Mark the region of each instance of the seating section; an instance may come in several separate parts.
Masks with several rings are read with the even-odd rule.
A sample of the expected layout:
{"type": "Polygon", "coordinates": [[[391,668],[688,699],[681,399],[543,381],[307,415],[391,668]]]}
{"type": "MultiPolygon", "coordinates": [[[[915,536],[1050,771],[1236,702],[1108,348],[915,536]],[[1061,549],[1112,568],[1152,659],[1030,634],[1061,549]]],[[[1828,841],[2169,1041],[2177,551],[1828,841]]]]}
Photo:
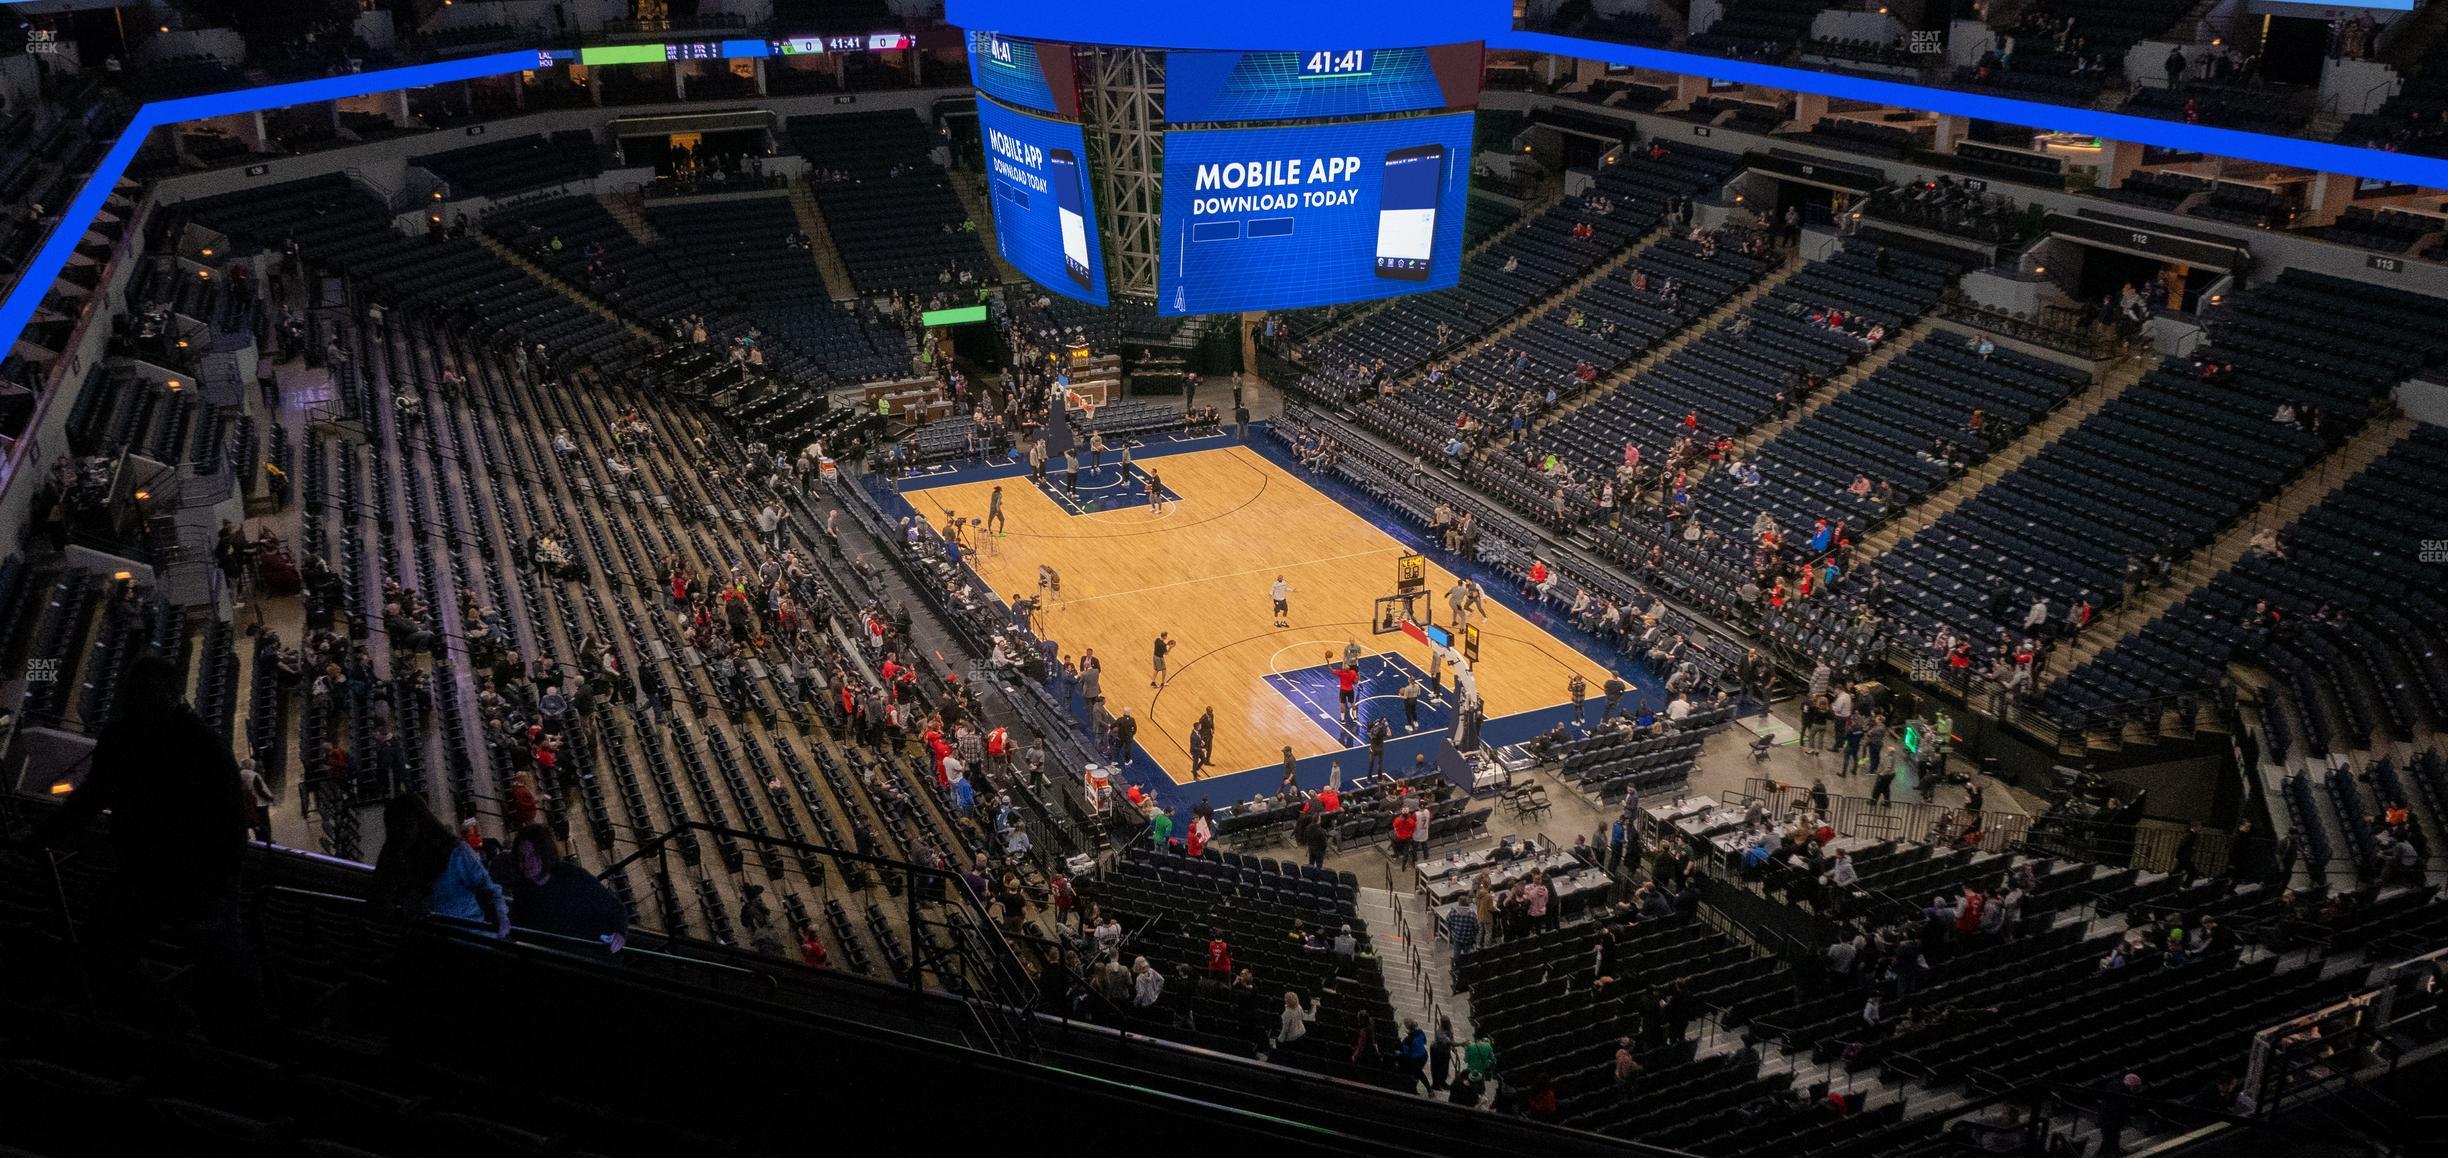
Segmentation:
{"type": "MultiPolygon", "coordinates": [[[[2060,43],[2070,46],[2079,41],[2084,55],[2110,68],[2121,65],[2130,49],[2141,40],[2160,38],[2195,6],[2186,0],[2046,0],[2025,9],[2017,40],[2028,46],[2048,46],[2051,52],[2060,43]]],[[[2016,54],[2016,71],[2023,71],[2025,56],[2034,54],[2031,48],[2019,48],[2016,54]]]]}
{"type": "Polygon", "coordinates": [[[1705,124],[1723,123],[1727,127],[1750,133],[1764,135],[1778,132],[1790,118],[1782,105],[1731,97],[1703,96],[1695,99],[1683,115],[1687,118],[1705,124]]]}
{"type": "Polygon", "coordinates": [[[1823,6],[1803,0],[1729,0],[1720,19],[1709,29],[1686,38],[1689,51],[1743,58],[1779,59],[1790,53],[1808,37],[1812,21],[1823,6]]]}
{"type": "Polygon", "coordinates": [[[2414,72],[2378,109],[2349,117],[2337,136],[2341,144],[2379,148],[2431,156],[2448,156],[2448,88],[2448,70],[2426,66],[2433,53],[2416,52],[2406,59],[2414,72]]]}
{"type": "Polygon", "coordinates": [[[1835,38],[1815,37],[1804,46],[1805,55],[1850,63],[1885,66],[1889,68],[1913,68],[1915,62],[1900,38],[1883,41],[1846,37],[1835,38]]]}
{"type": "Polygon", "coordinates": [[[1196,860],[1171,851],[1134,852],[1093,885],[1094,898],[1130,931],[1124,955],[1143,957],[1164,974],[1182,1015],[1176,1024],[1153,1026],[1156,1035],[1236,1055],[1264,1051],[1271,1062],[1366,1084],[1393,1086],[1401,1080],[1387,1066],[1354,1062],[1354,1042],[1365,1036],[1383,1044],[1399,1041],[1382,963],[1373,951],[1348,958],[1302,944],[1308,933],[1328,939],[1347,924],[1361,946],[1374,946],[1373,934],[1356,910],[1357,879],[1294,863],[1214,851],[1196,860]],[[1219,931],[1229,947],[1232,966],[1267,978],[1265,997],[1200,989],[1175,972],[1182,966],[1195,976],[1208,970],[1209,946],[1219,931]],[[1266,1051],[1266,1039],[1280,1028],[1280,1001],[1287,988],[1317,1007],[1317,1018],[1300,1041],[1266,1051]]]}
{"type": "Polygon", "coordinates": [[[1805,1146],[1815,1153],[1849,1132],[1878,1130],[1901,1121],[1901,1105],[1892,1103],[1843,1127],[1827,1126],[1815,1106],[1753,1118],[1745,1112],[1755,1100],[1792,1089],[1792,1076],[1762,1074],[1760,1056],[1748,1050],[1702,1058],[1671,1022],[1648,1033],[1644,1008],[1668,981],[1679,984],[1688,1021],[1766,985],[1789,984],[1777,959],[1761,956],[1685,915],[1633,921],[1612,917],[1506,939],[1457,957],[1454,978],[1471,994],[1473,1026],[1491,1039],[1502,1079],[1521,1089],[1552,1081],[1564,1125],[1691,1153],[1743,1154],[1779,1135],[1798,1135],[1784,1147],[1805,1146]],[[1631,1033],[1642,1068],[1636,1099],[1621,1096],[1612,1073],[1617,1039],[1631,1033]],[[1609,985],[1597,986],[1589,964],[1601,939],[1609,937],[1609,985]]]}
{"type": "Polygon", "coordinates": [[[1956,471],[2003,446],[2090,381],[2087,373],[2036,357],[2000,349],[1985,359],[1952,332],[1937,332],[1759,448],[1747,462],[1759,471],[1760,483],[1748,486],[1728,471],[1713,471],[1696,486],[1692,501],[1699,516],[1741,550],[1747,550],[1748,528],[1762,510],[1784,528],[1806,528],[1823,518],[1857,529],[1871,528],[1904,511],[1946,483],[1956,471]],[[1847,489],[1860,477],[1886,489],[1861,497],[1847,489]],[[1983,431],[1973,432],[1967,422],[1975,410],[1983,414],[1983,431]]]}
{"type": "Polygon", "coordinates": [[[1556,204],[1472,258],[1457,288],[1403,299],[1302,348],[1303,364],[1333,385],[1311,385],[1309,393],[1341,394],[1343,383],[1395,381],[1511,319],[1623,251],[1656,228],[1668,203],[1713,188],[1739,169],[1739,157],[1683,144],[1659,144],[1657,158],[1642,150],[1628,150],[1625,159],[1602,170],[1589,194],[1556,204]],[[1586,226],[1589,238],[1573,236],[1586,226]]]}
{"type": "Polygon", "coordinates": [[[1627,11],[1612,13],[1598,13],[1593,11],[1579,29],[1578,35],[1607,42],[1654,47],[1665,47],[1672,39],[1671,31],[1655,13],[1644,11],[1627,11]]]}
{"type": "Polygon", "coordinates": [[[1851,117],[1824,116],[1820,118],[1808,132],[1808,138],[1844,151],[1901,160],[1923,144],[1924,136],[1908,126],[1878,123],[1851,117]]]}
{"type": "Polygon", "coordinates": [[[675,204],[650,204],[645,213],[655,229],[745,303],[744,314],[764,334],[794,346],[838,382],[850,383],[892,378],[908,373],[912,367],[911,342],[905,330],[882,319],[871,305],[834,303],[812,258],[783,244],[799,225],[787,198],[777,195],[675,204]]]}
{"type": "MultiPolygon", "coordinates": [[[[1680,350],[1636,378],[1573,412],[1571,422],[1549,425],[1540,432],[1539,444],[1558,453],[1582,480],[1584,493],[1625,461],[1625,445],[1637,445],[1648,455],[1661,455],[1680,437],[1744,433],[1775,414],[1779,392],[1796,391],[1805,376],[1831,377],[1872,348],[1857,336],[1809,320],[1812,313],[1837,308],[1898,334],[1932,306],[1962,270],[1943,259],[1900,249],[1888,252],[1888,273],[1879,274],[1874,247],[1853,243],[1827,259],[1811,263],[1744,311],[1740,318],[1680,350]]],[[[1593,508],[1596,494],[1579,495],[1576,516],[1593,508]]],[[[1521,456],[1506,456],[1503,471],[1521,456]]]]}
{"type": "MultiPolygon", "coordinates": [[[[2169,1098],[2185,1098],[2237,1073],[2253,1033],[2351,992],[2360,979],[2277,957],[2295,935],[2276,888],[2106,869],[2086,862],[1847,839],[1858,883],[1826,906],[1847,924],[1800,912],[1791,926],[1828,941],[1866,933],[1850,973],[1820,969],[1822,939],[1790,947],[1782,961],[1728,941],[1712,928],[1749,924],[1777,905],[1815,911],[1829,895],[1815,873],[1772,862],[1758,874],[1706,880],[1695,895],[1716,916],[1696,924],[1681,910],[1644,919],[1613,911],[1596,922],[1490,938],[1456,959],[1456,986],[1469,989],[1474,1026],[1492,1039],[1503,1078],[1521,1089],[1553,1085],[1564,1124],[1694,1153],[1731,1155],[1781,1150],[1844,1154],[1954,1152],[1912,1148],[1934,1122],[1907,1123],[1882,1092],[1911,1081],[1926,1095],[1957,1088],[1970,1097],[2041,1085],[2091,1087],[2133,1070],[2169,1098]],[[1974,891],[2005,920],[1961,925],[1951,912],[1924,914],[1929,897],[1949,906],[1974,891]],[[1640,1067],[1626,1096],[1611,1067],[1618,1038],[1628,1039],[1640,1067]],[[1709,1048],[1723,1037],[1688,1031],[1701,1018],[1741,1037],[1730,1053],[1709,1048]],[[2190,933],[2181,953],[2163,950],[2168,928],[2190,933]],[[1827,1105],[1834,1083],[1854,1091],[1838,1113],[1827,1105]],[[2214,939],[2197,933],[2212,916],[2227,927],[2214,939]],[[2144,947],[2116,952],[2115,968],[2102,967],[2121,938],[2144,947]],[[1762,1066],[1768,1050],[1782,1051],[1791,1064],[1762,1066]]],[[[2422,889],[2352,896],[2322,934],[2350,947],[2411,918],[2419,940],[2448,935],[2448,915],[2425,912],[2422,889]]],[[[1656,879],[1670,885],[1680,873],[1670,856],[1657,861],[1656,879]]]]}
{"type": "Polygon", "coordinates": [[[859,295],[885,295],[897,290],[930,294],[941,287],[940,276],[949,273],[956,284],[965,272],[982,285],[991,283],[995,275],[967,211],[951,186],[952,177],[929,157],[937,143],[922,121],[904,111],[795,116],[785,124],[792,147],[806,160],[810,174],[807,187],[821,209],[826,227],[859,295]]]}
{"type": "Polygon", "coordinates": [[[2224,682],[2231,661],[2267,667],[2284,693],[2273,707],[2293,717],[2285,732],[2303,740],[2314,757],[2364,748],[2380,737],[2411,742],[2417,727],[2448,720],[2448,651],[2439,635],[2443,609],[2436,584],[2426,583],[2420,544],[2448,539],[2448,515],[2435,500],[2435,481],[2448,466],[2448,433],[2422,426],[2284,531],[2285,557],[2253,552],[2202,589],[2050,686],[2034,706],[2081,721],[2091,712],[2170,692],[2213,689],[2224,682]]]}
{"type": "Polygon", "coordinates": [[[2424,240],[2448,230],[2448,219],[2432,214],[2354,206],[2348,208],[2333,225],[2306,230],[2309,234],[2344,244],[2386,253],[2407,253],[2424,240]]]}
{"type": "MultiPolygon", "coordinates": [[[[685,819],[901,857],[967,859],[1001,843],[988,814],[963,815],[901,749],[869,748],[831,673],[858,670],[824,631],[793,634],[744,659],[672,615],[665,585],[674,567],[710,581],[761,558],[747,516],[772,493],[743,476],[705,470],[705,461],[747,462],[749,452],[666,388],[673,376],[701,374],[702,348],[685,344],[650,358],[636,337],[465,239],[403,238],[344,177],[276,186],[176,208],[246,247],[294,239],[309,272],[338,272],[388,316],[316,315],[311,322],[338,354],[332,410],[363,427],[365,443],[310,430],[292,471],[302,500],[297,537],[309,626],[336,629],[341,639],[260,645],[241,656],[227,638],[205,640],[194,694],[201,709],[234,725],[243,711],[247,752],[282,767],[322,849],[349,858],[365,854],[362,806],[400,788],[429,792],[445,817],[493,813],[529,762],[524,723],[538,714],[535,686],[501,666],[522,655],[575,675],[604,710],[562,750],[544,811],[582,864],[603,866],[685,819]],[[290,671],[302,646],[346,652],[355,649],[390,661],[365,698],[312,696],[290,671]],[[669,697],[654,716],[641,714],[631,674],[654,669],[669,697]],[[533,553],[541,536],[558,536],[571,565],[548,574],[533,553]],[[338,745],[346,767],[324,776],[324,754],[338,745]]],[[[675,841],[674,873],[618,872],[608,882],[637,919],[657,929],[794,957],[799,937],[815,937],[841,969],[902,981],[916,968],[874,874],[778,844],[691,833],[675,841]]],[[[561,235],[560,272],[582,281],[598,262],[596,290],[650,312],[687,303],[625,297],[618,282],[679,278],[706,296],[733,292],[699,260],[691,206],[668,206],[667,243],[635,244],[588,198],[523,208],[500,224],[523,244],[561,235]]],[[[107,707],[109,659],[135,645],[141,625],[105,632],[63,612],[43,640],[99,658],[28,712],[50,718],[107,707]]],[[[822,618],[878,593],[871,578],[820,548],[787,585],[797,615],[822,618]]],[[[1071,815],[1017,783],[1010,788],[1045,857],[1068,852],[1071,815]]],[[[87,410],[84,429],[106,438],[142,396],[126,387],[124,399],[87,410]]],[[[98,588],[59,591],[64,609],[98,600],[98,588]]],[[[1023,858],[1019,879],[1042,885],[1039,863],[1023,858]]],[[[275,425],[274,458],[285,455],[286,424],[275,425]]]]}
{"type": "Polygon", "coordinates": [[[1680,795],[1681,786],[1688,780],[1708,731],[1729,715],[1725,709],[1693,714],[1678,731],[1658,737],[1637,738],[1614,728],[1565,744],[1558,775],[1603,803],[1622,801],[1627,792],[1639,792],[1645,799],[1680,795]]]}
{"type": "Polygon", "coordinates": [[[514,325],[530,344],[543,346],[547,359],[613,359],[627,341],[616,325],[484,251],[474,239],[410,238],[391,230],[388,208],[345,176],[337,174],[181,203],[183,213],[244,243],[274,249],[291,240],[329,265],[382,290],[398,306],[459,311],[482,322],[488,334],[514,325]]]}
{"type": "MultiPolygon", "coordinates": [[[[1539,524],[1591,534],[1600,553],[1707,611],[1758,628],[1778,650],[1813,657],[1859,657],[1870,648],[1870,634],[1850,608],[1822,600],[1792,605],[1768,623],[1736,593],[1754,574],[1737,541],[1689,544],[1635,504],[1617,478],[1629,445],[1640,447],[1652,483],[1675,444],[1687,438],[1700,446],[1747,432],[1778,414],[1780,396],[1797,397],[1806,381],[1830,379],[1870,349],[1863,337],[1874,327],[1898,335],[1930,308],[1963,268],[1958,258],[1890,246],[1883,260],[1877,244],[1857,240],[1827,260],[1811,263],[1726,324],[1698,338],[1636,377],[1532,431],[1530,449],[1493,450],[1468,460],[1465,479],[1539,524]],[[1617,488],[1620,518],[1609,518],[1598,506],[1610,487],[1617,488]],[[1845,326],[1826,324],[1831,310],[1847,315],[1845,326]],[[1542,462],[1551,453],[1558,461],[1552,473],[1542,462]]],[[[1417,393],[1363,409],[1363,421],[1418,453],[1440,453],[1455,424],[1431,397],[1427,417],[1405,416],[1398,407],[1417,393]]]]}
{"type": "Polygon", "coordinates": [[[2215,359],[2236,369],[2210,382],[2193,368],[2170,361],[2093,416],[1879,560],[1900,630],[1927,643],[1942,631],[1964,640],[1989,641],[2020,623],[2015,616],[2037,596],[2059,612],[2081,599],[2106,608],[2121,596],[2128,562],[2157,553],[2181,559],[2294,477],[2323,452],[2359,427],[2373,404],[2400,380],[2436,358],[2441,344],[2422,320],[2440,307],[2431,299],[2290,269],[2278,282],[2235,299],[2213,327],[2215,359]],[[2321,411],[2320,433],[2269,419],[2282,405],[2321,411]]]}
{"type": "Polygon", "coordinates": [[[2179,172],[2136,170],[2115,187],[2093,190],[2095,196],[2165,212],[2175,212],[2185,202],[2198,194],[2210,192],[2218,183],[2213,180],[2179,172]]]}
{"type": "Polygon", "coordinates": [[[2268,187],[2243,185],[2220,180],[2210,188],[2207,199],[2185,211],[2188,216],[2257,228],[2279,228],[2292,219],[2296,210],[2284,193],[2268,187]]]}
{"type": "Polygon", "coordinates": [[[644,326],[667,329],[678,319],[697,312],[721,318],[739,313],[745,304],[725,289],[711,272],[673,246],[642,243],[595,197],[574,195],[522,202],[495,210],[484,218],[483,229],[544,268],[644,326]]]}
{"type": "Polygon", "coordinates": [[[1763,251],[1749,254],[1732,244],[1673,238],[1657,242],[1620,269],[1545,308],[1503,340],[1486,346],[1390,397],[1368,404],[1363,420],[1380,429],[1405,431],[1404,440],[1424,450],[1436,449],[1462,413],[1501,427],[1523,391],[1538,396],[1551,387],[1564,396],[1585,390],[1580,373],[1603,382],[1766,274],[1773,260],[1763,251]],[[1675,283],[1674,297],[1666,297],[1668,279],[1675,283]]]}
{"type": "Polygon", "coordinates": [[[1993,245],[2020,241],[2023,227],[2020,209],[2011,198],[1973,188],[1970,184],[1949,177],[1931,181],[1885,186],[1871,194],[1864,209],[1871,217],[1993,245]]]}
{"type": "Polygon", "coordinates": [[[2000,68],[1993,59],[1979,65],[1958,67],[1952,74],[1955,84],[1962,87],[1993,88],[2018,96],[2036,100],[2087,105],[2098,97],[2106,82],[2106,72],[2094,67],[2076,68],[2071,61],[2058,59],[2038,68],[2024,68],[2024,58],[2033,54],[2018,51],[2013,68],[2000,68]]]}
{"type": "Polygon", "coordinates": [[[1474,189],[1466,202],[1465,212],[1464,245],[1466,250],[1475,249],[1519,218],[1520,212],[1518,208],[1474,189]]]}
{"type": "MultiPolygon", "coordinates": [[[[0,115],[0,205],[15,207],[41,206],[54,215],[69,204],[81,178],[96,165],[127,115],[115,97],[108,96],[98,82],[72,78],[58,83],[52,93],[15,100],[0,115]]],[[[49,224],[29,212],[0,213],[0,272],[0,284],[12,288],[49,224]]]]}
{"type": "Polygon", "coordinates": [[[594,178],[602,172],[602,159],[590,132],[581,129],[490,141],[443,152],[410,158],[410,163],[427,169],[450,183],[455,194],[501,199],[525,191],[594,178]]]}
{"type": "Polygon", "coordinates": [[[1957,144],[1952,168],[1974,176],[2059,189],[2063,188],[2065,165],[2061,158],[2022,149],[2005,148],[1974,141],[1962,141],[1957,144]]]}
{"type": "Polygon", "coordinates": [[[2314,115],[2318,91],[2299,87],[2264,88],[2202,83],[2191,83],[2180,89],[2161,87],[2138,88],[2119,110],[2124,113],[2224,127],[2291,134],[2301,131],[2314,115]]]}

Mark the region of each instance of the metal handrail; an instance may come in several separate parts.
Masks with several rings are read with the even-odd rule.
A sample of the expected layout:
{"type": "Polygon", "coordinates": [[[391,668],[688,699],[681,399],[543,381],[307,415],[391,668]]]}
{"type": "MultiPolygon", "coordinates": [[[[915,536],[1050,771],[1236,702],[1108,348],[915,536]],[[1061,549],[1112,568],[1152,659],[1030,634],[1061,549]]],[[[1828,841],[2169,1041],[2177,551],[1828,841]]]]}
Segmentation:
{"type": "Polygon", "coordinates": [[[2103,337],[2096,333],[2062,327],[2043,320],[2035,320],[1965,300],[1959,290],[1952,290],[1937,304],[1936,313],[1943,319],[1994,330],[2006,337],[2097,362],[2111,361],[2131,354],[2137,343],[2115,336],[2103,337]]]}
{"type": "Polygon", "coordinates": [[[1003,990],[999,993],[963,995],[974,1009],[982,1003],[1007,1015],[1017,1028],[1019,1047],[1032,1051],[1035,1043],[1027,1027],[1037,1002],[1037,990],[1019,967],[1017,949],[988,916],[985,905],[958,872],[792,838],[743,830],[696,819],[685,819],[640,843],[638,848],[594,874],[603,881],[651,855],[659,860],[657,871],[668,889],[669,868],[667,854],[673,841],[688,833],[696,832],[832,858],[908,874],[903,890],[911,949],[907,987],[914,993],[924,992],[924,965],[936,952],[919,934],[926,923],[919,918],[919,877],[938,878],[970,919],[968,932],[987,937],[988,979],[1003,990]]]}

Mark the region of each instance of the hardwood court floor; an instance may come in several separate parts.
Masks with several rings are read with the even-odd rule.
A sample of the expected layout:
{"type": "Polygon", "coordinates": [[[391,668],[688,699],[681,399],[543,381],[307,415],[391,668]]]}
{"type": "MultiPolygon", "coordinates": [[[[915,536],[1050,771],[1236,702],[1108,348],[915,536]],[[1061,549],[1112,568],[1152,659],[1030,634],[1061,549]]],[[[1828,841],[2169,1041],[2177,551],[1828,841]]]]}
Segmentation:
{"type": "MultiPolygon", "coordinates": [[[[1210,706],[1219,721],[1210,775],[1279,764],[1281,747],[1305,758],[1350,747],[1266,682],[1267,674],[1316,667],[1356,638],[1367,653],[1397,652],[1426,671],[1429,649],[1401,634],[1369,634],[1374,599],[1393,593],[1400,543],[1249,447],[1229,447],[1139,460],[1181,498],[1160,515],[1143,506],[1072,515],[1022,477],[1002,479],[1008,533],[977,551],[974,564],[999,597],[1035,594],[1040,563],[1061,572],[1064,595],[1041,614],[1040,629],[1070,657],[1092,648],[1102,662],[1108,711],[1129,707],[1140,720],[1139,745],[1177,782],[1187,782],[1189,726],[1210,706]],[[1168,685],[1161,693],[1149,687],[1152,643],[1159,630],[1173,633],[1168,685]],[[1267,591],[1279,573],[1293,586],[1289,629],[1273,628],[1267,591]]],[[[1582,672],[1596,701],[1606,668],[1491,599],[1481,627],[1480,692],[1493,718],[1560,704],[1571,672],[1582,672]]],[[[905,499],[939,526],[947,509],[982,517],[995,481],[979,481],[904,492],[905,499]]],[[[1449,615],[1443,596],[1456,577],[1431,563],[1428,579],[1437,623],[1449,615]]],[[[1347,779],[1365,770],[1364,763],[1344,768],[1347,779]]]]}

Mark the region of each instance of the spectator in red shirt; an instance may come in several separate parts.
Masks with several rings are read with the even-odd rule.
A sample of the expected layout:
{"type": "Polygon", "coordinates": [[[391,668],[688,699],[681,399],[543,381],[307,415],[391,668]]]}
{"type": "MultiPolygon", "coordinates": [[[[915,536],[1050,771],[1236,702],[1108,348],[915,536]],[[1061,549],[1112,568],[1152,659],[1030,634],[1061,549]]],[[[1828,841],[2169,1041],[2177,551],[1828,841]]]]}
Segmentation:
{"type": "Polygon", "coordinates": [[[539,810],[539,798],[530,775],[522,772],[515,778],[511,793],[512,814],[515,828],[521,829],[536,823],[539,810]]]}
{"type": "Polygon", "coordinates": [[[1525,1116],[1537,1121],[1552,1122],[1558,1119],[1558,1100],[1554,1080],[1543,1072],[1534,1077],[1530,1088],[1523,1097],[1523,1111],[1525,1116]]]}

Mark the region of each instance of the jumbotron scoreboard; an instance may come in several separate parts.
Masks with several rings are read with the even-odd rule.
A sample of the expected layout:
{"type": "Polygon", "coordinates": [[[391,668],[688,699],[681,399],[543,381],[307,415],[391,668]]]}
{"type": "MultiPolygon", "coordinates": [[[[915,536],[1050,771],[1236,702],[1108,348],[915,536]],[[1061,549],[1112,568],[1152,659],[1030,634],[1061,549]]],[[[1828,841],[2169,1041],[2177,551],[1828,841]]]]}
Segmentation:
{"type": "Polygon", "coordinates": [[[1336,39],[1294,44],[1216,47],[1216,38],[1195,25],[1136,26],[1092,0],[1071,24],[1094,22],[1109,38],[1093,44],[1028,34],[1068,7],[973,3],[952,5],[951,18],[1006,18],[1026,28],[965,25],[998,241],[1009,264],[1051,292],[1105,305],[1116,293],[1147,299],[1164,315],[1231,313],[1349,303],[1442,289],[1458,283],[1483,47],[1477,39],[1429,44],[1387,43],[1401,23],[1374,25],[1370,40],[1314,19],[1296,25],[1336,39]],[[1153,208],[1153,226],[1115,235],[1100,228],[1100,206],[1153,208]],[[1155,171],[1124,172],[1118,154],[1162,159],[1155,171]],[[1108,269],[1139,272],[1109,281],[1108,269]]]}

